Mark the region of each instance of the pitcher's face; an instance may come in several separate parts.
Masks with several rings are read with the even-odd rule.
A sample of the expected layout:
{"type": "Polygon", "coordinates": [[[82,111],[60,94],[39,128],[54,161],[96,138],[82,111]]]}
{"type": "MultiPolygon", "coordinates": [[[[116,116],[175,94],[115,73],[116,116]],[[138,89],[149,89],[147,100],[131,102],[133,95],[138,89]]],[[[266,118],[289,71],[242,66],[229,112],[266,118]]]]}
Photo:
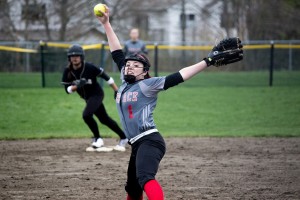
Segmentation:
{"type": "Polygon", "coordinates": [[[132,75],[136,77],[136,81],[137,80],[143,79],[147,72],[144,71],[144,67],[143,63],[139,62],[140,61],[128,60],[126,63],[124,74],[127,75],[132,75]]]}

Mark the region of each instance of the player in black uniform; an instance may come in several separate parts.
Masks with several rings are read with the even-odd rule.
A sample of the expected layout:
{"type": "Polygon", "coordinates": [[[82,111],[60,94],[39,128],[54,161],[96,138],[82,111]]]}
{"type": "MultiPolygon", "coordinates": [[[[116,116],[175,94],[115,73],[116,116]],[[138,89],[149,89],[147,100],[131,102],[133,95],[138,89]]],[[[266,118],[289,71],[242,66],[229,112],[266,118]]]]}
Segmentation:
{"type": "MultiPolygon", "coordinates": [[[[102,17],[97,17],[104,28],[107,36],[110,49],[113,58],[121,72],[122,85],[120,87],[117,94],[116,101],[117,107],[122,125],[126,136],[129,140],[132,150],[129,162],[127,174],[127,182],[125,188],[128,195],[126,200],[142,200],[144,190],[149,200],[164,200],[163,190],[155,177],[158,170],[159,164],[165,153],[166,149],[165,143],[163,138],[156,128],[153,117],[153,112],[156,106],[158,93],[183,82],[191,78],[211,65],[218,65],[225,61],[223,54],[218,58],[219,52],[214,49],[208,57],[193,65],[183,68],[177,72],[163,77],[150,77],[149,74],[150,63],[146,55],[139,53],[125,57],[122,51],[120,43],[109,21],[109,11],[108,7],[102,17]]],[[[226,60],[227,63],[237,62],[243,58],[238,48],[236,53],[231,53],[227,55],[229,59],[226,60]]],[[[238,39],[231,39],[233,44],[232,48],[241,47],[238,39]]],[[[222,50],[225,48],[219,48],[222,50]]]]}
{"type": "Polygon", "coordinates": [[[91,63],[85,62],[84,57],[84,50],[80,45],[76,44],[70,47],[67,54],[69,63],[68,67],[64,71],[62,78],[62,82],[65,86],[65,91],[70,94],[76,91],[82,99],[83,98],[86,102],[86,106],[83,112],[82,116],[84,121],[89,127],[93,134],[93,138],[92,147],[87,148],[87,151],[91,151],[95,150],[100,151],[106,151],[108,148],[102,148],[104,145],[103,139],[101,137],[98,127],[97,123],[93,117],[94,114],[99,120],[103,124],[107,126],[117,134],[120,138],[119,144],[114,147],[115,150],[120,151],[125,151],[125,147],[128,141],[124,133],[113,119],[109,117],[104,106],[103,102],[104,94],[103,90],[97,80],[97,77],[100,77],[107,81],[107,82],[112,88],[115,92],[119,89],[114,82],[113,78],[109,77],[102,68],[98,68],[91,63]]]}

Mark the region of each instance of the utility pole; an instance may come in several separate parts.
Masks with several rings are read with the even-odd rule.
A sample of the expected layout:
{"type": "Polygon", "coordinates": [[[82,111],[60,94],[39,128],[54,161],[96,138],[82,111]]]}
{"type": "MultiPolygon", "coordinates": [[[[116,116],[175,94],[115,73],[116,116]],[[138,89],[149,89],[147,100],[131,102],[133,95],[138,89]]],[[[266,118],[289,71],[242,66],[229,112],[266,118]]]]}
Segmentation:
{"type": "MultiPolygon", "coordinates": [[[[185,5],[185,0],[182,0],[182,2],[181,9],[182,7],[181,15],[180,20],[181,18],[181,38],[182,44],[184,47],[186,39],[185,33],[186,25],[186,20],[185,5]]],[[[181,58],[182,65],[185,65],[186,56],[185,55],[185,50],[182,50],[182,60],[181,58]]]]}
{"type": "Polygon", "coordinates": [[[180,39],[182,39],[182,43],[184,44],[186,39],[185,37],[186,21],[185,5],[185,0],[182,0],[182,5],[181,20],[181,34],[182,38],[180,39]]]}

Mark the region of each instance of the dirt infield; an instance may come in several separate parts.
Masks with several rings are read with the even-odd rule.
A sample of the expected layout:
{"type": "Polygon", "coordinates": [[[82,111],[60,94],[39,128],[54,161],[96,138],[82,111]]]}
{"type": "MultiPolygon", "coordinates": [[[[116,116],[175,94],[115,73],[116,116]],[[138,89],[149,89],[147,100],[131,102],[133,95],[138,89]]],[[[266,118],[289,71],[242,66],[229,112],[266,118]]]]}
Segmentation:
{"type": "MultiPolygon", "coordinates": [[[[300,138],[166,138],[167,152],[161,163],[157,178],[163,187],[166,200],[231,199],[300,199],[300,138]]],[[[0,199],[87,199],[110,200],[126,200],[124,189],[128,159],[130,150],[122,153],[118,152],[111,152],[105,153],[84,151],[90,141],[86,139],[75,139],[61,140],[54,139],[50,140],[0,141],[1,160],[0,167],[0,199]]],[[[106,144],[111,145],[117,144],[115,139],[105,139],[106,144]]]]}

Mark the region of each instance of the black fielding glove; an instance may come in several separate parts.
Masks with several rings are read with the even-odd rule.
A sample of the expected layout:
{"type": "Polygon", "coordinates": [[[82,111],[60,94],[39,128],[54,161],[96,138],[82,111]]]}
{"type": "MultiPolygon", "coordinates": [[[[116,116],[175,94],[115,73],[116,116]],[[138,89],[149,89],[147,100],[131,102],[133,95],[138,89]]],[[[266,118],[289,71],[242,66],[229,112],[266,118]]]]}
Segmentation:
{"type": "Polygon", "coordinates": [[[82,79],[76,80],[75,79],[74,84],[78,87],[76,88],[81,88],[82,87],[88,83],[86,79],[84,78],[80,78],[82,79]]]}
{"type": "Polygon", "coordinates": [[[229,38],[221,40],[212,50],[208,55],[209,56],[203,59],[206,63],[208,67],[209,66],[213,65],[217,67],[224,65],[226,65],[232,63],[237,62],[243,59],[243,45],[241,44],[241,40],[237,37],[232,37],[234,38],[229,38]]]}

